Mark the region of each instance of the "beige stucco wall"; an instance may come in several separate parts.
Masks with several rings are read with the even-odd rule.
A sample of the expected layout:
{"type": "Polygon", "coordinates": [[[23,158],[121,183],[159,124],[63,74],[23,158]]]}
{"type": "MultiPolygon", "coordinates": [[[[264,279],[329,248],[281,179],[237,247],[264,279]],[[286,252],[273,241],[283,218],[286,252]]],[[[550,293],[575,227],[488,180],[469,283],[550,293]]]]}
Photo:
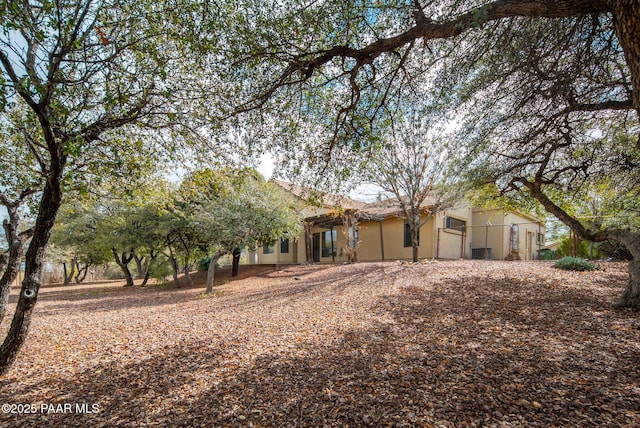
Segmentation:
{"type": "Polygon", "coordinates": [[[509,244],[510,224],[504,215],[504,211],[500,210],[492,210],[488,211],[475,211],[473,214],[473,238],[470,243],[472,249],[491,248],[491,258],[494,260],[503,260],[509,253],[509,244]]]}
{"type": "MultiPolygon", "coordinates": [[[[376,221],[368,221],[360,224],[358,228],[359,232],[359,240],[360,242],[358,250],[358,260],[365,261],[382,260],[383,256],[380,243],[380,233],[381,223],[376,221]]],[[[382,222],[383,232],[383,241],[385,236],[384,233],[384,222],[382,222]]]]}
{"type": "Polygon", "coordinates": [[[434,240],[436,256],[441,259],[460,259],[461,257],[467,259],[471,258],[471,247],[470,243],[473,236],[473,230],[469,227],[472,223],[472,211],[470,207],[465,206],[455,209],[451,209],[436,215],[436,239],[434,240]],[[452,217],[466,222],[467,226],[463,237],[462,231],[446,229],[446,217],[452,217]]]}
{"type": "Polygon", "coordinates": [[[505,217],[509,224],[518,224],[519,228],[519,237],[518,241],[519,253],[522,260],[534,260],[538,259],[538,252],[545,243],[538,244],[537,237],[538,233],[542,233],[543,237],[545,232],[544,227],[536,223],[532,219],[513,213],[508,213],[505,217]]]}
{"type": "MultiPolygon", "coordinates": [[[[277,241],[273,246],[273,253],[264,254],[263,250],[263,246],[259,246],[257,253],[257,264],[293,264],[299,262],[298,255],[298,245],[300,243],[290,239],[289,244],[289,253],[281,253],[280,241],[277,241]]],[[[251,254],[249,258],[251,264],[254,259],[251,254]]],[[[302,261],[304,261],[303,257],[302,261]]]]}
{"type": "MultiPolygon", "coordinates": [[[[412,247],[404,247],[404,229],[405,220],[402,218],[393,217],[385,219],[381,222],[375,221],[364,222],[359,225],[359,236],[360,244],[358,252],[358,259],[362,261],[387,260],[408,260],[412,259],[412,247]],[[382,241],[381,238],[381,225],[382,227],[382,241]]],[[[421,227],[419,241],[418,255],[421,259],[434,257],[434,220],[431,219],[421,227]]],[[[422,217],[423,222],[426,217],[422,217]]]]}
{"type": "MultiPolygon", "coordinates": [[[[404,247],[404,218],[389,218],[382,221],[382,241],[384,245],[384,260],[410,260],[412,256],[412,247],[404,247]]],[[[358,261],[377,261],[383,259],[380,236],[381,230],[379,221],[367,221],[359,224],[358,231],[359,246],[358,251],[358,261]]],[[[322,234],[329,229],[317,228],[312,228],[311,234],[320,234],[320,263],[342,262],[346,261],[345,250],[348,240],[344,226],[335,227],[337,237],[334,243],[335,257],[322,257],[322,234]]],[[[420,235],[419,258],[434,258],[434,220],[432,219],[420,229],[420,235]]],[[[298,262],[306,261],[306,252],[304,246],[304,236],[300,236],[298,243],[298,262]]],[[[266,254],[263,263],[267,263],[266,254]]]]}
{"type": "MultiPolygon", "coordinates": [[[[495,260],[503,260],[510,254],[510,224],[519,224],[519,254],[522,260],[538,259],[538,251],[541,247],[537,241],[538,233],[545,233],[544,227],[538,225],[537,220],[527,216],[500,210],[474,210],[466,206],[439,213],[422,226],[420,234],[419,259],[429,259],[437,257],[444,259],[458,259],[462,256],[467,259],[472,258],[472,248],[491,248],[491,258],[495,260]],[[446,216],[465,221],[467,226],[465,235],[458,231],[446,228],[446,216]],[[490,227],[484,227],[489,221],[490,227]]],[[[381,222],[375,221],[362,222],[359,226],[359,239],[358,260],[363,261],[392,260],[410,260],[412,256],[412,247],[404,247],[404,219],[397,217],[390,217],[381,222]],[[381,249],[381,227],[384,255],[381,249]]],[[[295,240],[290,240],[289,254],[281,254],[279,242],[274,246],[274,254],[262,254],[262,247],[258,248],[257,261],[262,264],[276,264],[303,263],[307,261],[304,232],[295,240]]],[[[344,226],[337,226],[334,246],[335,256],[322,257],[322,234],[329,229],[313,228],[311,232],[320,236],[320,263],[342,262],[346,261],[344,250],[347,243],[347,238],[344,226]]],[[[255,259],[250,253],[248,258],[251,262],[255,259]]]]}
{"type": "Polygon", "coordinates": [[[518,255],[523,260],[538,260],[538,251],[544,244],[538,245],[538,233],[544,236],[545,228],[537,219],[520,214],[497,209],[495,210],[476,210],[473,214],[473,228],[474,238],[472,242],[472,248],[491,248],[491,258],[495,260],[503,260],[509,256],[511,250],[510,243],[511,225],[517,224],[519,229],[518,238],[518,255]],[[488,222],[492,225],[487,227],[482,226],[488,222]]]}

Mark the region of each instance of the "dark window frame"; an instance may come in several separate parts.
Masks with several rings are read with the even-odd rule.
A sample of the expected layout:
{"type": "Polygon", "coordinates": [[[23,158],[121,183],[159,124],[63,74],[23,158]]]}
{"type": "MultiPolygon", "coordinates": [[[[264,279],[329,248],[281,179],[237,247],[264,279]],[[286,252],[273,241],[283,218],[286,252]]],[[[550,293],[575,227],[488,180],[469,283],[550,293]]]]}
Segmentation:
{"type": "Polygon", "coordinates": [[[337,229],[329,229],[322,232],[321,255],[323,257],[335,257],[336,255],[337,233],[337,229]]]}
{"type": "MultiPolygon", "coordinates": [[[[412,246],[411,232],[410,225],[408,220],[405,220],[404,225],[404,248],[411,248],[412,246]]],[[[418,228],[417,234],[418,246],[420,245],[420,229],[418,228]]]]}
{"type": "Polygon", "coordinates": [[[466,221],[455,217],[447,216],[445,218],[445,229],[449,231],[455,231],[459,233],[463,233],[466,229],[467,226],[466,221]]]}
{"type": "Polygon", "coordinates": [[[290,243],[288,238],[282,238],[280,241],[280,253],[283,254],[288,254],[290,250],[290,243]]]}

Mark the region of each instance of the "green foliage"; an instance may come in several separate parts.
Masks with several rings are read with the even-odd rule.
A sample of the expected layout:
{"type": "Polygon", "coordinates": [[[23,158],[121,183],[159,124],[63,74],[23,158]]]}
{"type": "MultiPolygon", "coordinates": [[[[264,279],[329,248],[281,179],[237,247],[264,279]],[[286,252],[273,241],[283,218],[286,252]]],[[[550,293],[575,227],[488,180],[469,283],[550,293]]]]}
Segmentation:
{"type": "Polygon", "coordinates": [[[151,262],[148,268],[151,279],[152,277],[157,283],[162,284],[166,283],[166,279],[172,274],[172,269],[168,258],[165,254],[161,254],[151,262]]]}
{"type": "Polygon", "coordinates": [[[103,245],[103,238],[100,234],[98,208],[94,201],[76,199],[73,204],[69,203],[63,204],[60,210],[50,238],[51,245],[48,249],[48,257],[50,261],[65,262],[75,258],[82,262],[90,262],[95,265],[105,263],[111,259],[109,248],[103,245]]]}
{"type": "Polygon", "coordinates": [[[252,169],[231,169],[227,168],[202,174],[192,174],[192,177],[207,177],[204,181],[198,182],[190,179],[181,185],[189,222],[198,235],[198,241],[212,254],[220,251],[227,252],[255,247],[260,243],[270,243],[286,236],[295,236],[301,231],[300,216],[292,207],[291,201],[252,169]]]}
{"type": "MultiPolygon", "coordinates": [[[[571,256],[573,252],[574,254],[573,241],[566,237],[559,242],[558,248],[556,254],[560,256],[571,256]]],[[[590,258],[590,249],[591,245],[588,241],[580,240],[578,244],[577,250],[577,254],[575,256],[587,259],[592,258],[598,258],[597,252],[590,258]]]]}
{"type": "MultiPolygon", "coordinates": [[[[144,258],[151,276],[164,278],[170,265],[168,257],[172,255],[184,266],[208,254],[253,248],[261,242],[270,243],[286,236],[296,236],[301,230],[299,214],[293,209],[289,200],[270,183],[266,182],[256,171],[248,168],[234,169],[228,168],[217,170],[200,170],[189,175],[177,189],[166,183],[146,183],[132,192],[113,187],[92,190],[98,197],[79,198],[64,205],[52,235],[52,241],[59,250],[57,256],[61,262],[72,257],[101,264],[113,258],[113,248],[119,254],[132,252],[139,258],[144,258]]],[[[201,259],[199,268],[207,268],[210,258],[201,259]]]]}
{"type": "MultiPolygon", "coordinates": [[[[204,257],[199,260],[198,265],[198,270],[202,272],[202,271],[206,272],[209,268],[210,264],[212,258],[208,256],[209,257],[204,257]]],[[[216,268],[219,268],[220,266],[218,262],[216,262],[216,268]]]]}
{"type": "Polygon", "coordinates": [[[564,270],[581,271],[590,271],[600,269],[600,266],[596,264],[593,264],[587,260],[579,257],[575,257],[565,256],[555,262],[553,266],[556,268],[564,270]]]}

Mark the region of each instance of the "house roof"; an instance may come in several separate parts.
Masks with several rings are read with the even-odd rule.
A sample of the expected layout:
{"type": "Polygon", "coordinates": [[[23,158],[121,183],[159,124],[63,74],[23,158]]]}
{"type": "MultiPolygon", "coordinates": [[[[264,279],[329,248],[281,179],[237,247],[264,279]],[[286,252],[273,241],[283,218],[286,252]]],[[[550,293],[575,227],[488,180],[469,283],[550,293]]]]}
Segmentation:
{"type": "MultiPolygon", "coordinates": [[[[364,208],[365,211],[371,214],[385,218],[393,216],[403,215],[402,209],[397,199],[392,198],[366,204],[364,208]]],[[[433,197],[427,197],[420,206],[421,209],[431,208],[435,205],[435,201],[433,197]]]]}
{"type": "MultiPolygon", "coordinates": [[[[360,221],[365,220],[372,220],[376,221],[385,219],[391,217],[403,217],[404,215],[399,202],[395,198],[391,198],[369,203],[339,195],[321,192],[310,188],[279,180],[271,179],[271,181],[296,197],[308,203],[319,206],[326,209],[325,211],[317,211],[307,216],[306,220],[320,227],[329,227],[343,224],[343,219],[339,212],[349,213],[350,212],[356,215],[360,221]],[[339,208],[338,212],[335,208],[339,208]]],[[[421,208],[428,208],[433,206],[435,202],[433,197],[427,197],[421,205],[421,208]]]]}
{"type": "MultiPolygon", "coordinates": [[[[379,221],[394,217],[399,218],[405,218],[404,213],[397,199],[391,198],[369,203],[339,195],[322,192],[314,189],[275,179],[269,180],[307,205],[303,211],[305,217],[305,221],[317,227],[329,229],[344,224],[345,220],[344,214],[353,214],[358,221],[379,221]]],[[[473,209],[473,213],[491,211],[509,212],[540,223],[539,219],[529,214],[496,208],[490,209],[473,209]]],[[[437,202],[434,196],[428,196],[421,205],[421,211],[433,208],[437,202]]]]}

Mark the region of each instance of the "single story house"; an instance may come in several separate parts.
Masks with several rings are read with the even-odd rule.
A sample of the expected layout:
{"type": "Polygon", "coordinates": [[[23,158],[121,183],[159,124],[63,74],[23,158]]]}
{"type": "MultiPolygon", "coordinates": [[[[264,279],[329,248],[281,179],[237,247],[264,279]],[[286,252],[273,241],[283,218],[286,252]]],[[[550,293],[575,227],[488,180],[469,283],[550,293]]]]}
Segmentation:
{"type": "MultiPolygon", "coordinates": [[[[304,233],[294,239],[283,239],[273,245],[263,245],[247,254],[248,263],[267,264],[328,263],[349,261],[354,254],[358,261],[412,260],[412,249],[409,228],[397,201],[390,199],[369,203],[335,195],[323,195],[293,184],[276,180],[272,180],[300,204],[304,218],[304,233]]],[[[540,220],[530,215],[497,209],[485,210],[473,208],[466,203],[461,203],[457,207],[436,213],[420,228],[418,256],[422,259],[481,259],[506,260],[533,260],[538,258],[539,251],[544,242],[544,226],[540,220]]],[[[426,219],[434,202],[427,200],[423,205],[422,220],[426,219]]]]}

